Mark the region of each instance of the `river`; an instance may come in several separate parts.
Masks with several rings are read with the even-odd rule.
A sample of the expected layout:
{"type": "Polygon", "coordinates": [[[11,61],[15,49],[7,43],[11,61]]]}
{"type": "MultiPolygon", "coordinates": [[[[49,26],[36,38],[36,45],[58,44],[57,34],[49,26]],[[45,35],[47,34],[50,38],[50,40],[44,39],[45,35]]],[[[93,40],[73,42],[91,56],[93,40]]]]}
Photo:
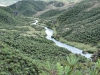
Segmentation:
{"type": "MultiPolygon", "coordinates": [[[[52,38],[53,32],[53,30],[48,28],[44,26],[41,26],[45,28],[45,31],[47,35],[46,38],[49,40],[53,41],[57,46],[62,47],[66,49],[75,54],[79,54],[83,56],[85,56],[85,57],[90,59],[92,55],[92,54],[87,53],[85,54],[84,55],[83,50],[81,50],[72,46],[62,43],[61,42],[56,40],[57,39],[52,38]]],[[[33,22],[34,26],[35,25],[39,22],[38,21],[37,19],[34,24],[33,22]]]]}

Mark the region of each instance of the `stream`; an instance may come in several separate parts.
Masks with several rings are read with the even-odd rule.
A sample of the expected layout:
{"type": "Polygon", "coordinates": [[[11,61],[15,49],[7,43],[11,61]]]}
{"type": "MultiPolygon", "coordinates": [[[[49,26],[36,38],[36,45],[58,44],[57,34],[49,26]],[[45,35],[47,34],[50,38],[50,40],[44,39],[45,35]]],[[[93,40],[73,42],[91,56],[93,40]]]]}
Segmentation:
{"type": "MultiPolygon", "coordinates": [[[[66,49],[75,54],[79,54],[86,57],[87,58],[91,59],[92,54],[86,53],[87,54],[81,53],[84,51],[82,50],[81,50],[72,46],[62,43],[61,42],[56,40],[53,38],[52,39],[53,31],[53,30],[48,28],[44,26],[41,26],[45,28],[45,31],[47,35],[46,38],[49,40],[53,41],[57,46],[62,47],[66,49]]],[[[35,23],[32,24],[36,25],[38,22],[38,20],[35,20],[35,23]]]]}

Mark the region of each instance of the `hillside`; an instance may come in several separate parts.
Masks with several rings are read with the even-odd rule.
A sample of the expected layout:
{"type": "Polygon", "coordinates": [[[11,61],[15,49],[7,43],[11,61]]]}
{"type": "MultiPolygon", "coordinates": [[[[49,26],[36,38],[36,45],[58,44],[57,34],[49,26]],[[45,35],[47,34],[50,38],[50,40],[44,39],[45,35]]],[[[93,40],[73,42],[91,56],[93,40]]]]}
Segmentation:
{"type": "Polygon", "coordinates": [[[0,15],[0,23],[2,23],[12,25],[13,24],[14,25],[19,22],[19,24],[22,20],[22,18],[18,16],[17,15],[19,14],[15,14],[11,8],[7,7],[0,7],[0,12],[1,10],[0,15]]]}
{"type": "MultiPolygon", "coordinates": [[[[61,2],[55,1],[48,2],[29,0],[24,0],[16,3],[8,7],[0,7],[0,75],[100,75],[100,50],[98,50],[92,58],[92,60],[83,56],[79,54],[74,54],[64,48],[56,46],[56,44],[50,40],[46,39],[46,35],[45,31],[44,26],[51,27],[54,29],[54,37],[62,42],[61,38],[66,44],[66,40],[84,43],[87,44],[91,44],[91,50],[94,46],[94,45],[98,47],[99,48],[100,39],[99,33],[100,35],[99,16],[99,10],[100,6],[99,1],[89,0],[84,1],[80,3],[75,3],[71,2],[71,6],[61,2]],[[34,15],[36,17],[35,19],[32,15],[37,13],[38,15],[39,13],[38,18],[34,15]],[[50,7],[48,6],[54,7],[54,9],[45,10],[50,7]],[[35,20],[39,21],[36,25],[32,24],[36,21],[35,20]],[[43,11],[45,12],[40,12],[43,11]]],[[[77,0],[66,0],[68,1],[79,1],[77,0]]],[[[70,48],[74,49],[73,47],[70,48]]],[[[65,0],[61,0],[64,1],[66,1],[65,0]]]]}
{"type": "Polygon", "coordinates": [[[26,0],[22,0],[24,1],[20,1],[10,6],[10,8],[11,8],[15,11],[16,11],[25,16],[31,16],[35,14],[40,11],[44,10],[46,7],[46,2],[40,1],[36,1],[32,0],[28,1],[26,0]]]}
{"type": "Polygon", "coordinates": [[[33,16],[35,13],[38,17],[40,15],[37,15],[38,13],[51,10],[52,9],[54,8],[51,6],[57,7],[61,7],[65,4],[64,3],[56,1],[50,1],[52,2],[44,1],[40,1],[36,0],[38,1],[32,0],[28,0],[30,1],[24,0],[22,1],[20,1],[14,4],[9,6],[9,7],[15,11],[16,11],[25,16],[33,16]],[[48,9],[48,7],[49,7],[49,8],[48,9]]]}
{"type": "Polygon", "coordinates": [[[42,64],[45,68],[44,63],[45,65],[47,61],[56,61],[53,63],[55,63],[60,60],[56,60],[55,59],[55,58],[59,59],[60,56],[60,59],[63,59],[70,54],[70,52],[63,48],[58,47],[54,45],[54,43],[46,39],[45,36],[46,35],[44,29],[42,27],[38,26],[32,26],[32,24],[31,24],[34,20],[34,18],[27,18],[22,16],[22,15],[19,14],[15,15],[11,8],[5,7],[0,7],[0,67],[0,75],[6,75],[10,74],[15,75],[40,75],[40,71],[43,71],[40,69],[44,68],[42,66],[42,64]],[[39,64],[41,65],[38,65],[39,64]]]}
{"type": "Polygon", "coordinates": [[[98,0],[99,1],[91,0],[93,1],[87,0],[89,1],[83,1],[77,4],[73,7],[71,7],[64,13],[57,18],[57,25],[56,23],[55,27],[56,25],[57,35],[55,35],[56,38],[60,38],[61,37],[66,40],[70,41],[83,43],[86,44],[92,44],[92,46],[98,46],[96,47],[100,48],[100,30],[99,32],[100,28],[100,13],[99,15],[100,11],[100,1],[98,0]]]}
{"type": "Polygon", "coordinates": [[[27,0],[29,1],[25,0],[21,0],[23,1],[18,1],[18,2],[14,4],[9,6],[11,8],[15,11],[16,11],[25,16],[33,16],[35,13],[37,17],[38,16],[53,9],[67,9],[69,6],[70,5],[76,4],[78,2],[82,0],[77,0],[79,1],[75,0],[69,1],[70,0],[64,1],[66,0],[58,2],[60,1],[58,0],[54,1],[46,0],[41,0],[43,1],[39,0],[41,1],[35,0],[27,0]]]}
{"type": "Polygon", "coordinates": [[[1,10],[0,15],[0,22],[9,23],[9,24],[14,22],[13,15],[14,17],[12,10],[10,8],[0,7],[0,12],[1,10]]]}

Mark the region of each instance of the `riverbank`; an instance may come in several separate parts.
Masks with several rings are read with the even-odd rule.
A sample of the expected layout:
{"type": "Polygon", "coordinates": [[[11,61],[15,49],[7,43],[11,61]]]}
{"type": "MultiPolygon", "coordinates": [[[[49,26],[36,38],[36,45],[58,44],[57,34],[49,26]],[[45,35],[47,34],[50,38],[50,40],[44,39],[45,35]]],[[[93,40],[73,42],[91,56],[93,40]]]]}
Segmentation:
{"type": "Polygon", "coordinates": [[[93,53],[99,49],[95,46],[92,47],[91,45],[87,44],[80,43],[76,42],[71,42],[67,40],[65,40],[65,39],[61,37],[59,40],[62,42],[75,47],[80,49],[84,51],[82,52],[86,52],[93,53]]]}
{"type": "Polygon", "coordinates": [[[79,49],[69,45],[61,42],[59,41],[58,41],[52,37],[53,33],[53,30],[46,27],[44,27],[45,29],[46,34],[47,34],[46,38],[49,40],[53,41],[58,47],[61,47],[66,49],[72,53],[74,54],[78,54],[82,56],[86,56],[85,57],[90,59],[92,55],[93,54],[85,53],[87,54],[83,53],[83,51],[79,49]]]}
{"type": "Polygon", "coordinates": [[[63,43],[70,45],[79,49],[83,50],[83,53],[89,52],[87,53],[93,53],[99,49],[95,46],[93,46],[89,44],[80,43],[76,42],[69,41],[65,39],[62,37],[57,38],[57,32],[55,27],[51,28],[55,31],[54,32],[53,36],[58,40],[63,43]]]}

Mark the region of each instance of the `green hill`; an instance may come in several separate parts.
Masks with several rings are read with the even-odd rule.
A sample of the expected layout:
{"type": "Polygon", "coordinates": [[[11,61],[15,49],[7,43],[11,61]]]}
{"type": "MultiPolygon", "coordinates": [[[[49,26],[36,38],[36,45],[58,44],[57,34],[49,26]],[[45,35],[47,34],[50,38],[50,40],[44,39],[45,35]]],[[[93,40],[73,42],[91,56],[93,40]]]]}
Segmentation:
{"type": "Polygon", "coordinates": [[[78,42],[86,44],[92,44],[93,46],[97,46],[99,49],[100,45],[100,34],[99,36],[100,32],[100,1],[98,0],[99,1],[91,0],[93,1],[88,0],[87,1],[83,1],[68,9],[65,13],[61,15],[57,18],[57,22],[56,27],[57,25],[56,31],[57,29],[57,34],[56,36],[60,38],[61,37],[67,40],[71,41],[78,42]]]}
{"type": "Polygon", "coordinates": [[[53,9],[51,10],[50,10],[40,15],[39,18],[43,19],[44,17],[44,19],[49,18],[56,17],[61,14],[61,13],[65,11],[65,10],[53,9]]]}
{"type": "MultiPolygon", "coordinates": [[[[56,7],[60,7],[64,5],[64,3],[56,1],[49,1],[51,2],[45,1],[32,0],[26,1],[28,0],[21,0],[23,1],[18,1],[18,2],[14,4],[9,6],[11,8],[15,11],[16,11],[25,16],[32,16],[38,12],[43,11],[47,8],[46,7],[50,5],[51,4],[55,6],[56,7]]],[[[52,9],[51,5],[50,8],[52,9]]]]}
{"type": "Polygon", "coordinates": [[[24,22],[25,19],[18,13],[12,10],[11,8],[7,7],[0,7],[0,12],[1,10],[0,15],[0,23],[11,25],[15,25],[19,23],[19,24],[23,22],[24,22]]]}
{"type": "MultiPolygon", "coordinates": [[[[78,2],[81,0],[76,1],[78,0],[74,0],[68,1],[70,0],[65,1],[66,0],[61,1],[57,0],[53,1],[49,0],[21,0],[23,1],[18,1],[18,2],[14,4],[9,6],[11,8],[15,11],[16,11],[25,16],[32,16],[38,12],[43,11],[46,9],[46,7],[50,6],[48,7],[52,9],[53,7],[52,6],[58,7],[62,7],[64,4],[64,2],[67,3],[73,3],[78,2]],[[51,6],[48,5],[52,4],[51,5],[51,6]]],[[[47,8],[47,9],[48,9],[49,8],[47,8]]]]}
{"type": "Polygon", "coordinates": [[[42,1],[36,1],[32,0],[26,1],[28,0],[22,0],[24,1],[20,1],[10,6],[10,8],[14,9],[13,10],[17,11],[21,14],[25,16],[31,16],[35,14],[40,11],[44,10],[46,7],[46,2],[42,1]]]}
{"type": "Polygon", "coordinates": [[[13,12],[10,8],[0,7],[0,12],[1,10],[0,15],[0,22],[7,23],[9,24],[14,22],[14,20],[13,15],[14,17],[13,12]]]}
{"type": "MultiPolygon", "coordinates": [[[[32,5],[31,2],[32,4],[31,0],[29,2],[26,0],[24,0],[21,5],[19,1],[17,8],[19,10],[15,10],[16,8],[16,4],[10,6],[11,8],[7,7],[0,7],[0,75],[100,75],[100,54],[99,50],[96,54],[96,58],[94,55],[94,58],[96,59],[92,60],[96,62],[92,62],[91,60],[77,54],[73,54],[64,48],[58,47],[50,40],[48,40],[45,38],[46,34],[45,33],[45,29],[39,25],[45,25],[41,23],[44,22],[44,19],[41,20],[37,18],[32,17],[24,17],[27,16],[34,15],[32,14],[33,13],[29,14],[28,9],[34,10],[36,10],[36,12],[43,10],[44,10],[45,6],[44,4],[42,9],[39,4],[36,0],[36,7],[34,1],[32,5]],[[38,25],[35,25],[33,26],[32,24],[36,19],[40,20],[39,21],[38,25]],[[26,16],[24,16],[20,15],[22,14],[26,16]],[[35,7],[34,8],[34,9],[33,8],[34,5],[35,7]],[[20,4],[21,7],[19,7],[20,4]],[[13,10],[11,9],[12,8],[13,8],[13,10]],[[25,9],[26,7],[26,11],[25,9]],[[23,12],[24,10],[24,14],[23,12]]],[[[91,1],[86,1],[75,5],[75,7],[72,7],[65,11],[54,10],[50,10],[50,14],[48,11],[47,13],[49,14],[44,14],[40,17],[42,17],[46,19],[46,17],[55,16],[57,17],[61,12],[65,12],[63,14],[57,18],[57,20],[54,17],[55,21],[55,24],[57,21],[57,24],[52,26],[56,28],[57,32],[57,35],[58,39],[61,37],[68,40],[73,41],[97,45],[99,44],[99,27],[100,29],[99,22],[99,4],[95,6],[93,6],[93,4],[95,5],[94,0],[93,0],[92,4],[91,1]],[[90,39],[91,35],[93,38],[90,39]],[[79,34],[79,38],[78,36],[79,34]]],[[[41,1],[39,1],[40,3],[41,5],[41,1]]],[[[98,2],[95,3],[99,3],[99,0],[98,2]]],[[[59,2],[58,5],[56,6],[59,6],[59,2]]]]}
{"type": "Polygon", "coordinates": [[[0,75],[11,75],[9,74],[14,75],[40,75],[40,74],[42,71],[43,66],[45,65],[47,61],[54,61],[55,63],[60,60],[58,59],[62,59],[66,58],[66,56],[70,54],[70,52],[63,48],[58,47],[54,45],[54,43],[46,39],[45,36],[46,35],[44,29],[39,26],[31,26],[30,22],[32,23],[34,18],[28,18],[21,16],[23,15],[17,14],[17,15],[8,7],[0,7],[0,75]],[[54,59],[56,58],[57,60],[54,59]]]}

